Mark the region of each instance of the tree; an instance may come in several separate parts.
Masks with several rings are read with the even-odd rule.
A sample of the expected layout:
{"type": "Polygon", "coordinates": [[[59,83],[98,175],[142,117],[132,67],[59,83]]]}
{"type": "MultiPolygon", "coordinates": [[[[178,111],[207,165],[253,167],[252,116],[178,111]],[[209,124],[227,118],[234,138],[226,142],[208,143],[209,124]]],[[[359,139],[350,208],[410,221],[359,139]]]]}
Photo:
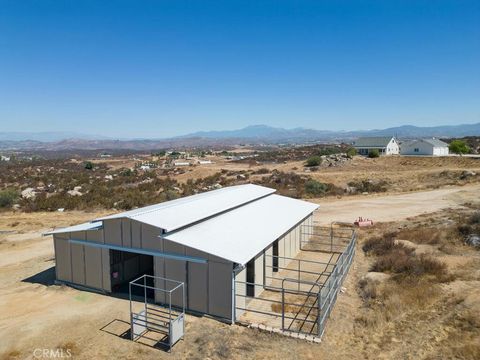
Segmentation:
{"type": "Polygon", "coordinates": [[[377,149],[373,149],[369,151],[368,156],[370,158],[378,158],[379,156],[380,155],[378,150],[377,149]]]}
{"type": "Polygon", "coordinates": [[[321,164],[322,160],[323,159],[319,156],[313,156],[309,158],[308,158],[306,162],[306,166],[309,167],[319,166],[321,164]]]}
{"type": "Polygon", "coordinates": [[[86,162],[85,163],[85,169],[90,170],[94,169],[92,168],[94,167],[92,162],[88,161],[86,162]]]}
{"type": "Polygon", "coordinates": [[[470,152],[470,148],[468,146],[465,141],[461,140],[453,140],[449,145],[449,151],[456,154],[462,155],[470,152]]]}

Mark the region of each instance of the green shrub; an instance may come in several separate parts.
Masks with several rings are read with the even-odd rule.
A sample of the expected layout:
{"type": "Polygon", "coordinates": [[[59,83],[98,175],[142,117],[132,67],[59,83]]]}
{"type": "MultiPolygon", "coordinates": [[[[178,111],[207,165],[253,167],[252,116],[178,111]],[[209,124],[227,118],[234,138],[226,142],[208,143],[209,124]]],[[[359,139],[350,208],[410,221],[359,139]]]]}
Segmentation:
{"type": "Polygon", "coordinates": [[[6,208],[12,206],[14,202],[18,197],[18,193],[15,191],[11,189],[7,189],[7,190],[0,191],[0,208],[6,208]]]}
{"type": "Polygon", "coordinates": [[[309,158],[308,158],[306,162],[306,166],[308,167],[312,167],[321,165],[322,161],[322,158],[319,156],[313,156],[309,158]]]}
{"type": "Polygon", "coordinates": [[[377,149],[373,149],[369,151],[368,156],[370,158],[378,158],[380,155],[379,151],[377,149]]]}
{"type": "Polygon", "coordinates": [[[357,151],[356,149],[352,147],[353,148],[349,148],[347,151],[347,156],[351,158],[356,155],[357,155],[357,151]]]}
{"type": "Polygon", "coordinates": [[[320,195],[324,195],[328,190],[328,185],[324,183],[322,183],[312,179],[309,179],[305,184],[305,191],[307,194],[316,196],[320,195]]]}
{"type": "Polygon", "coordinates": [[[84,163],[86,164],[84,165],[85,169],[90,170],[94,169],[92,168],[94,167],[92,162],[88,161],[84,163]]]}
{"type": "Polygon", "coordinates": [[[468,146],[465,141],[461,140],[453,140],[449,145],[449,151],[456,154],[465,154],[470,152],[470,148],[468,146]]]}

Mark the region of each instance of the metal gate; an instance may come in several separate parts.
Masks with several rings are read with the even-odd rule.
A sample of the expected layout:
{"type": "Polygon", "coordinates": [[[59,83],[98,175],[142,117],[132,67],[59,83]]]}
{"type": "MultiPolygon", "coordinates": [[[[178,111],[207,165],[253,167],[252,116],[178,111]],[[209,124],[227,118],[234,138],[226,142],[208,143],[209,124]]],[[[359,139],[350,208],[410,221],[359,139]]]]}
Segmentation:
{"type": "Polygon", "coordinates": [[[184,337],[185,325],[185,296],[184,283],[160,277],[145,274],[134,280],[129,283],[130,316],[131,324],[131,340],[136,341],[142,340],[154,347],[165,346],[169,352],[174,344],[184,337]],[[175,307],[172,308],[172,295],[178,292],[183,300],[181,308],[175,307]],[[164,304],[158,304],[155,300],[160,292],[162,295],[162,299],[166,299],[164,304]],[[157,285],[159,282],[166,285],[161,287],[157,285]],[[137,295],[140,288],[142,295],[137,295]]]}

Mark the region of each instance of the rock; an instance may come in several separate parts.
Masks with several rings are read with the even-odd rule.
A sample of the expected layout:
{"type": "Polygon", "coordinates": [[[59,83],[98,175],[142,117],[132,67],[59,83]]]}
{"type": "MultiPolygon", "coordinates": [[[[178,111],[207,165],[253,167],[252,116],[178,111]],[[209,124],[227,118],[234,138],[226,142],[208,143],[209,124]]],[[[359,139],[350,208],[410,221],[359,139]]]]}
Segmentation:
{"type": "Polygon", "coordinates": [[[479,248],[480,248],[480,235],[478,234],[471,234],[469,235],[468,235],[465,242],[469,245],[472,246],[479,248]]]}
{"type": "Polygon", "coordinates": [[[21,194],[22,198],[27,199],[33,199],[37,196],[36,195],[35,189],[31,188],[27,188],[21,192],[21,194]]]}
{"type": "Polygon", "coordinates": [[[460,176],[460,179],[466,179],[470,177],[476,176],[476,173],[473,171],[469,170],[465,170],[465,172],[464,170],[460,176]]]}
{"type": "Polygon", "coordinates": [[[390,277],[390,275],[385,273],[379,272],[368,272],[368,273],[364,275],[364,279],[367,280],[380,283],[385,281],[389,279],[390,277]]]}
{"type": "Polygon", "coordinates": [[[79,187],[75,187],[74,190],[71,190],[67,191],[67,195],[68,194],[72,196],[81,196],[84,194],[82,193],[77,189],[79,187]]]}
{"type": "Polygon", "coordinates": [[[107,180],[113,180],[113,176],[111,175],[105,175],[104,179],[105,178],[107,180]]]}

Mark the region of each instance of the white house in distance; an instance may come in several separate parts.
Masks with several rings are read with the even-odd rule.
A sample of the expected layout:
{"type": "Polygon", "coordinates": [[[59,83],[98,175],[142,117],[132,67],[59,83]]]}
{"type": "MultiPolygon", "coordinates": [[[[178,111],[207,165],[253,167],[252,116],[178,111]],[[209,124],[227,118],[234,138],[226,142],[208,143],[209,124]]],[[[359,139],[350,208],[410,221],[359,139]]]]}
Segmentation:
{"type": "Polygon", "coordinates": [[[353,147],[357,150],[358,154],[363,155],[367,155],[373,150],[378,150],[380,155],[395,155],[400,153],[399,146],[397,140],[393,137],[360,137],[353,143],[353,147]]]}
{"type": "Polygon", "coordinates": [[[429,139],[418,139],[406,142],[401,144],[401,155],[417,155],[440,156],[448,156],[449,152],[448,144],[440,140],[435,138],[429,139]]]}

